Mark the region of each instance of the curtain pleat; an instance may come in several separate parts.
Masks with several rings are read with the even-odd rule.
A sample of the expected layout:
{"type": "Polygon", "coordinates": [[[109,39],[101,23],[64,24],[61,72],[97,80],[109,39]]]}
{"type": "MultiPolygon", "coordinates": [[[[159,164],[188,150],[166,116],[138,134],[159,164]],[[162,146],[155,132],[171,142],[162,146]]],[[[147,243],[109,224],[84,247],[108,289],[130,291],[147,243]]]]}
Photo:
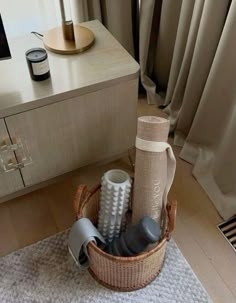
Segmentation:
{"type": "MultiPolygon", "coordinates": [[[[170,104],[166,109],[166,113],[167,112],[171,118],[171,132],[175,128],[183,100],[188,79],[188,77],[191,65],[197,37],[199,26],[201,20],[202,12],[204,4],[204,0],[199,0],[194,3],[193,11],[188,34],[183,57],[180,68],[177,78],[176,84],[174,88],[172,97],[171,98],[172,102],[170,104]]],[[[179,34],[181,37],[181,32],[179,34]]],[[[178,35],[177,38],[178,40],[178,35]]]]}
{"type": "MultiPolygon", "coordinates": [[[[149,103],[163,104],[171,122],[171,130],[175,135],[174,143],[182,147],[180,157],[193,164],[193,174],[212,200],[222,217],[227,218],[236,213],[236,163],[235,159],[236,149],[235,135],[236,131],[236,87],[235,83],[236,73],[236,0],[183,0],[181,4],[181,10],[175,13],[179,15],[177,31],[171,34],[176,36],[170,69],[163,58],[163,65],[159,64],[154,75],[146,72],[144,66],[142,71],[148,79],[143,85],[147,91],[147,95],[149,103]],[[167,81],[167,87],[164,94],[161,89],[165,88],[165,81],[167,81]],[[165,74],[161,69],[165,69],[165,74]]],[[[162,35],[162,39],[158,39],[159,42],[168,45],[169,35],[160,34],[161,22],[156,35],[162,35]]],[[[140,24],[142,21],[144,12],[140,11],[140,24]]],[[[156,47],[156,57],[161,48],[156,47]]],[[[142,31],[140,27],[140,41],[142,41],[142,31]]],[[[170,3],[169,9],[175,9],[170,3]]]]}
{"type": "Polygon", "coordinates": [[[236,151],[236,143],[235,139],[236,129],[236,114],[235,110],[236,100],[236,87],[235,83],[236,63],[235,57],[236,49],[236,1],[232,1],[230,8],[209,75],[200,102],[199,106],[185,144],[181,153],[181,157],[192,162],[195,165],[193,173],[197,179],[212,199],[221,215],[225,218],[229,217],[236,213],[236,189],[235,185],[236,175],[236,163],[235,159],[236,151]],[[194,148],[194,153],[189,150],[194,148]],[[197,141],[198,146],[194,145],[197,141]],[[194,159],[193,154],[197,157],[194,159]],[[201,152],[197,151],[201,148],[201,152]]]}
{"type": "MultiPolygon", "coordinates": [[[[140,14],[140,21],[139,19],[140,24],[139,51],[140,61],[140,75],[142,84],[146,90],[149,102],[154,104],[159,102],[155,99],[160,98],[155,92],[156,86],[155,82],[148,77],[147,72],[148,67],[149,69],[148,62],[148,57],[150,48],[150,40],[152,29],[152,22],[155,5],[155,0],[151,0],[149,1],[141,1],[140,14]]],[[[160,6],[158,9],[160,10],[160,6]]]]}
{"type": "Polygon", "coordinates": [[[191,127],[206,81],[210,71],[211,67],[222,32],[224,26],[225,18],[227,14],[228,6],[229,1],[213,1],[197,1],[194,8],[193,15],[195,14],[195,19],[191,22],[191,26],[193,25],[194,33],[191,33],[191,27],[188,36],[188,41],[185,54],[188,59],[182,61],[181,67],[179,74],[171,100],[170,105],[166,108],[166,112],[172,117],[171,125],[171,129],[176,131],[175,144],[182,145],[183,140],[185,139],[191,127]],[[191,45],[191,49],[187,55],[188,47],[189,43],[191,45]]]}
{"type": "Polygon", "coordinates": [[[168,82],[167,90],[165,98],[164,105],[168,105],[171,102],[174,91],[180,71],[182,62],[184,57],[185,51],[186,46],[189,33],[194,6],[195,0],[183,0],[180,13],[176,38],[174,50],[169,77],[168,82]]]}
{"type": "Polygon", "coordinates": [[[136,0],[71,0],[71,4],[73,15],[73,20],[78,23],[96,19],[102,22],[107,28],[115,37],[127,50],[130,54],[134,56],[134,42],[133,29],[134,25],[133,20],[133,9],[135,5],[136,0]]]}
{"type": "MultiPolygon", "coordinates": [[[[174,0],[176,1],[168,0],[163,0],[161,7],[160,22],[159,26],[158,35],[154,34],[157,36],[157,42],[155,46],[155,55],[153,64],[154,64],[153,74],[153,78],[156,83],[158,83],[158,91],[165,91],[167,87],[170,70],[175,43],[178,25],[180,12],[181,10],[182,0],[174,0]],[[168,39],[165,38],[168,36],[168,39]]],[[[153,30],[157,30],[156,25],[153,30]]],[[[160,1],[156,1],[157,4],[160,1]]]]}
{"type": "Polygon", "coordinates": [[[75,23],[84,22],[96,19],[102,22],[102,14],[100,0],[72,0],[70,2],[71,4],[71,8],[72,12],[73,20],[75,23]]]}
{"type": "Polygon", "coordinates": [[[164,102],[162,96],[161,91],[167,87],[167,80],[169,73],[174,46],[174,42],[175,40],[182,0],[163,0],[165,1],[157,0],[148,0],[146,1],[141,1],[140,14],[140,28],[139,47],[140,55],[139,59],[142,84],[146,90],[147,94],[148,103],[161,105],[164,102]],[[172,20],[173,22],[168,22],[168,20],[172,20]],[[164,39],[164,37],[168,37],[168,39],[164,39]],[[157,90],[160,94],[156,93],[157,90]]]}

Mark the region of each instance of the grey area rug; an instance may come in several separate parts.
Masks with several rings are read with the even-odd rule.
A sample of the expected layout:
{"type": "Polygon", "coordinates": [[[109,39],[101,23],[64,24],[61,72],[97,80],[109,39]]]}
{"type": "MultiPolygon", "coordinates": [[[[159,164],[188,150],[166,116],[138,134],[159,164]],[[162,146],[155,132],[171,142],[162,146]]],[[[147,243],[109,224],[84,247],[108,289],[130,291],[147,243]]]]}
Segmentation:
{"type": "Polygon", "coordinates": [[[99,302],[103,303],[112,302],[112,303],[119,302],[180,303],[212,302],[207,293],[197,278],[172,239],[169,243],[167,250],[165,263],[159,276],[149,285],[145,288],[137,291],[125,293],[117,292],[109,290],[101,286],[90,276],[88,272],[79,272],[76,266],[69,256],[67,247],[68,231],[66,231],[0,258],[0,303],[58,303],[99,302]]]}

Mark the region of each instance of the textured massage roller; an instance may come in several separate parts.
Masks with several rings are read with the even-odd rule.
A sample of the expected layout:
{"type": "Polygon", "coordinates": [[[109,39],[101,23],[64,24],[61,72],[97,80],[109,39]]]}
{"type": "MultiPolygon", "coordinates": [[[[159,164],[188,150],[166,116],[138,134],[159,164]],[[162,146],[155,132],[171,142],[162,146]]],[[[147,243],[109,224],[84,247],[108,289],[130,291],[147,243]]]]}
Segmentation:
{"type": "Polygon", "coordinates": [[[111,242],[115,238],[119,237],[121,231],[125,228],[126,220],[126,213],[128,209],[128,206],[131,188],[131,180],[128,174],[124,171],[117,169],[106,172],[102,178],[102,182],[100,200],[100,207],[98,225],[98,229],[107,242],[111,242]]]}
{"type": "Polygon", "coordinates": [[[166,215],[167,195],[172,184],[175,172],[176,164],[175,158],[171,147],[167,142],[169,130],[169,121],[163,118],[154,116],[144,116],[138,118],[136,145],[135,175],[134,182],[134,193],[132,205],[133,214],[132,215],[132,223],[135,224],[144,216],[149,216],[155,220],[161,226],[162,234],[166,226],[166,215]]]}

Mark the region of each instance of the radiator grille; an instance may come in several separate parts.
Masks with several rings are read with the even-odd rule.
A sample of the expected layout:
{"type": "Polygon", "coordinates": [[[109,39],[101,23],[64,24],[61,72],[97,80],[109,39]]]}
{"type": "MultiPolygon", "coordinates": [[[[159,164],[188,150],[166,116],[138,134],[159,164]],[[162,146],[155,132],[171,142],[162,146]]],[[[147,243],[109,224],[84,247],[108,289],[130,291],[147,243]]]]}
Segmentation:
{"type": "Polygon", "coordinates": [[[236,253],[236,214],[235,216],[221,223],[217,226],[225,238],[231,246],[235,251],[236,253]]]}

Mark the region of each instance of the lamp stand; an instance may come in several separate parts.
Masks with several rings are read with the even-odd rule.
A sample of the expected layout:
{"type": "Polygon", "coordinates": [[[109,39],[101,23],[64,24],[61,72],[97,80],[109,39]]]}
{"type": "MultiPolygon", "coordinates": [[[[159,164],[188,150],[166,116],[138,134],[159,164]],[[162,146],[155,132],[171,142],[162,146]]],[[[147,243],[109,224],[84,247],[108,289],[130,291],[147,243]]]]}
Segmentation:
{"type": "Polygon", "coordinates": [[[91,47],[94,42],[95,38],[93,33],[88,28],[78,25],[74,25],[72,20],[66,21],[64,4],[63,0],[59,0],[62,20],[62,26],[54,28],[48,31],[44,36],[43,41],[46,48],[51,51],[55,53],[62,54],[73,54],[80,53],[86,50],[91,47]]]}

